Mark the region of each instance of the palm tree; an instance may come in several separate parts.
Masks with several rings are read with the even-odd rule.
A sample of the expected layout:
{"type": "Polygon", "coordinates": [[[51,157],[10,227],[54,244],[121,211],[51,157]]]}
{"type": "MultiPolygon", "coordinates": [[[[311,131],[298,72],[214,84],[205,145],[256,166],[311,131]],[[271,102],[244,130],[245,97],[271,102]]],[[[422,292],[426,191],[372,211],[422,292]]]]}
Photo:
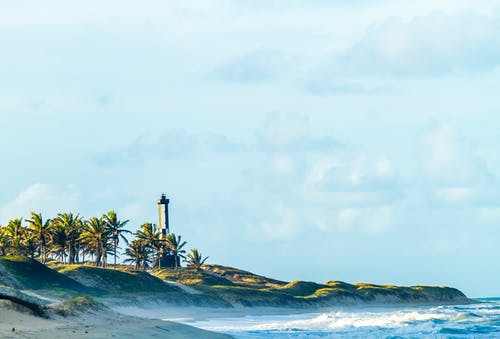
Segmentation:
{"type": "Polygon", "coordinates": [[[167,247],[174,258],[174,268],[178,268],[178,263],[180,263],[180,258],[184,258],[186,257],[182,254],[186,252],[182,248],[186,245],[186,241],[182,242],[181,240],[181,236],[175,237],[177,236],[173,233],[169,233],[165,238],[164,240],[167,247]]]}
{"type": "Polygon", "coordinates": [[[0,256],[5,256],[10,246],[10,241],[9,237],[6,232],[6,228],[2,226],[0,226],[0,256]]]}
{"type": "Polygon", "coordinates": [[[84,230],[79,237],[88,245],[95,249],[95,262],[96,266],[106,265],[106,255],[107,245],[109,238],[110,234],[105,222],[100,218],[92,217],[85,225],[84,230]]]}
{"type": "Polygon", "coordinates": [[[150,251],[149,247],[141,241],[136,239],[131,242],[125,252],[125,254],[130,258],[123,260],[126,262],[134,263],[136,269],[142,268],[144,270],[148,265],[151,261],[149,257],[150,251]]]}
{"type": "Polygon", "coordinates": [[[141,225],[140,230],[136,231],[136,236],[138,240],[144,244],[147,248],[153,252],[154,257],[152,261],[154,267],[159,261],[160,257],[162,248],[162,244],[160,240],[160,236],[156,225],[151,223],[145,223],[141,225]]]}
{"type": "Polygon", "coordinates": [[[201,252],[199,252],[196,248],[192,248],[190,253],[187,254],[187,260],[185,260],[187,263],[188,267],[192,267],[196,269],[198,271],[200,271],[201,267],[205,262],[208,258],[208,257],[203,258],[203,256],[201,252]]]}
{"type": "Polygon", "coordinates": [[[105,215],[103,217],[110,232],[113,241],[113,245],[114,265],[116,268],[117,251],[117,247],[119,242],[120,236],[124,240],[127,245],[129,240],[123,235],[126,233],[133,233],[123,228],[129,221],[129,220],[122,221],[118,220],[117,215],[115,211],[110,211],[105,215]]]}
{"type": "Polygon", "coordinates": [[[68,236],[65,227],[56,223],[52,229],[49,250],[50,253],[54,253],[58,257],[59,257],[62,262],[65,263],[66,251],[67,246],[68,242],[68,236]]]}
{"type": "Polygon", "coordinates": [[[53,221],[54,225],[60,226],[65,228],[67,236],[68,254],[68,263],[72,264],[78,261],[77,244],[80,235],[82,230],[82,222],[81,218],[78,214],[75,216],[71,213],[59,213],[53,221]]]}
{"type": "Polygon", "coordinates": [[[18,255],[22,255],[24,251],[23,246],[23,241],[24,233],[26,233],[26,229],[22,225],[22,218],[10,219],[5,229],[5,232],[10,241],[10,254],[18,255]]]}
{"type": "Polygon", "coordinates": [[[38,254],[41,259],[42,263],[46,263],[47,253],[47,245],[50,239],[51,224],[51,220],[47,219],[44,223],[41,213],[37,213],[31,212],[31,219],[27,220],[28,223],[33,235],[34,240],[38,241],[38,254]]]}
{"type": "Polygon", "coordinates": [[[32,235],[31,233],[25,233],[23,239],[23,243],[24,251],[25,255],[30,257],[33,260],[38,249],[38,244],[36,240],[32,235]]]}

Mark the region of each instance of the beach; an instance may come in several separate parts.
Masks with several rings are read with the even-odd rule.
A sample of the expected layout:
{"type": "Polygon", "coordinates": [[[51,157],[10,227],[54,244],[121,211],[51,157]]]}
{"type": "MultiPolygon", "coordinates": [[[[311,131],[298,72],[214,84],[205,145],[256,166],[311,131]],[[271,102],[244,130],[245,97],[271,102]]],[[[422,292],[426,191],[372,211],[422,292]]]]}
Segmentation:
{"type": "Polygon", "coordinates": [[[67,317],[52,315],[48,318],[37,317],[28,310],[6,301],[0,301],[0,338],[127,338],[155,337],[162,338],[197,338],[201,339],[208,338],[230,338],[230,336],[211,332],[175,322],[142,318],[124,315],[108,310],[94,312],[87,312],[67,317]]]}

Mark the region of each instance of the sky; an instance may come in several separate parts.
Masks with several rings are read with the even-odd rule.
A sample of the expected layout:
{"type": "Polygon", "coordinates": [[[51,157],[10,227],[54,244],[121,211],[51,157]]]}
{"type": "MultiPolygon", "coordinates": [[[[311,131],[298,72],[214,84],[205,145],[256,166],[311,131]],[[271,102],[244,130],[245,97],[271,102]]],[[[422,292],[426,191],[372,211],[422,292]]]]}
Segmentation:
{"type": "Polygon", "coordinates": [[[237,267],[284,280],[301,280],[444,285],[457,287],[471,297],[500,296],[500,133],[500,100],[500,1],[393,1],[255,0],[225,1],[57,1],[0,1],[0,225],[36,210],[48,217],[71,210],[89,218],[114,209],[133,231],[145,222],[157,222],[156,199],[164,192],[170,198],[171,230],[210,257],[208,262],[237,267]]]}

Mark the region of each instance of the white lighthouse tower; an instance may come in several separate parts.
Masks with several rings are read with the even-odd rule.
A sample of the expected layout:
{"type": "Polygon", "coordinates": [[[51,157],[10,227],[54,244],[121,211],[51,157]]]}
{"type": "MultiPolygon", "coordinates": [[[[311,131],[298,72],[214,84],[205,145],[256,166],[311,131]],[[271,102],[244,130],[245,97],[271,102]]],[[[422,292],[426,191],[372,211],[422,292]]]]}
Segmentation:
{"type": "Polygon", "coordinates": [[[165,235],[169,234],[170,233],[169,224],[169,218],[168,209],[169,199],[166,198],[165,194],[162,194],[160,199],[158,199],[157,204],[158,202],[159,224],[159,230],[160,234],[165,235]]]}

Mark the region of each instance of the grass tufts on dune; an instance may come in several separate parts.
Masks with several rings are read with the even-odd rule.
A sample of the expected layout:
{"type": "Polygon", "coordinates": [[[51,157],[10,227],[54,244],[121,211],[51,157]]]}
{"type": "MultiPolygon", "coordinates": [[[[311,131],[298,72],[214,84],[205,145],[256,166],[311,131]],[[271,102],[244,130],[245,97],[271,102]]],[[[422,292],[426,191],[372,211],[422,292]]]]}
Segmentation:
{"type": "Polygon", "coordinates": [[[314,294],[318,290],[327,287],[326,285],[319,284],[312,282],[295,280],[285,285],[277,287],[270,290],[278,291],[282,293],[288,294],[293,296],[302,297],[308,296],[314,294]]]}
{"type": "Polygon", "coordinates": [[[180,269],[155,269],[152,274],[159,278],[163,280],[176,282],[187,285],[197,285],[212,286],[219,285],[228,286],[232,286],[235,284],[233,282],[225,278],[212,274],[202,271],[198,271],[194,269],[186,268],[180,269]]]}
{"type": "Polygon", "coordinates": [[[81,313],[94,313],[98,311],[106,309],[106,306],[90,297],[81,295],[83,296],[77,296],[70,299],[57,304],[52,305],[51,308],[56,314],[64,316],[73,316],[77,315],[81,313]]]}
{"type": "Polygon", "coordinates": [[[105,291],[109,294],[134,293],[159,293],[182,292],[178,287],[165,284],[162,280],[146,272],[140,271],[134,271],[79,265],[64,265],[57,268],[60,273],[88,287],[105,291]]]}
{"type": "Polygon", "coordinates": [[[232,282],[236,285],[258,288],[270,288],[282,286],[288,283],[256,274],[236,268],[218,265],[203,265],[203,268],[206,272],[219,277],[224,278],[232,282]]]}

